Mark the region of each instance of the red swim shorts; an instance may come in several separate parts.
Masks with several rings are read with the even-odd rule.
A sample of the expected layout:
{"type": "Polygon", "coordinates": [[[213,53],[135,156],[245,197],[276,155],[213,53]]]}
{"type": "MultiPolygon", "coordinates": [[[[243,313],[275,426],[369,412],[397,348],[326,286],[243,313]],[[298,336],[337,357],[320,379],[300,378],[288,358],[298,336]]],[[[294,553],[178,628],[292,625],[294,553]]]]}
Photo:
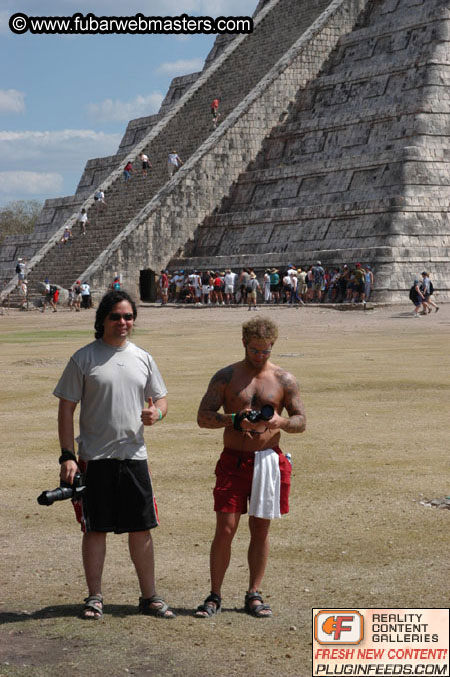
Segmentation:
{"type": "MultiPolygon", "coordinates": [[[[216,465],[216,484],[214,490],[214,508],[215,512],[236,513],[247,514],[247,508],[251,493],[254,464],[254,453],[236,450],[225,447],[216,465]]],[[[278,454],[281,479],[280,496],[280,514],[287,514],[289,510],[289,500],[291,469],[291,465],[289,461],[284,455],[279,447],[273,447],[274,451],[278,454]]]]}

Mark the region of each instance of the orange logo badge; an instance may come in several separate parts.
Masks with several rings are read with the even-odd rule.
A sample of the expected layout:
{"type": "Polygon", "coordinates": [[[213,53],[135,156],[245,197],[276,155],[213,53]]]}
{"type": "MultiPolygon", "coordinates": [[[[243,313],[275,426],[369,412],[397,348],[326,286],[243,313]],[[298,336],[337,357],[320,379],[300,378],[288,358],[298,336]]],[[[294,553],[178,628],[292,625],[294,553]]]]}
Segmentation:
{"type": "Polygon", "coordinates": [[[358,611],[352,610],[321,610],[315,615],[314,622],[314,636],[316,641],[320,644],[334,645],[338,644],[353,645],[358,644],[362,641],[364,634],[364,618],[358,611]]]}

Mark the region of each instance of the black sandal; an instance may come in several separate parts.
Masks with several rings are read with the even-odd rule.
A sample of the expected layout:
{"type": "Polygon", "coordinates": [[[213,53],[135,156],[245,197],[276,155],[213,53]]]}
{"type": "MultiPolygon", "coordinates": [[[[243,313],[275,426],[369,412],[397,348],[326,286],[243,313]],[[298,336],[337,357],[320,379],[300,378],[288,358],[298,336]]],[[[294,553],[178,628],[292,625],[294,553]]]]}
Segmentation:
{"type": "Polygon", "coordinates": [[[101,594],[89,596],[84,600],[84,605],[81,612],[81,618],[87,620],[100,620],[103,616],[103,598],[101,594]]]}
{"type": "Polygon", "coordinates": [[[215,615],[220,613],[222,605],[222,600],[220,596],[216,594],[211,592],[209,596],[204,600],[203,604],[199,605],[194,615],[197,618],[210,618],[215,615]]]}
{"type": "Polygon", "coordinates": [[[146,615],[153,616],[158,618],[171,619],[175,618],[176,614],[170,609],[168,604],[161,598],[155,595],[149,598],[139,598],[139,613],[146,615]],[[157,604],[161,605],[157,607],[151,606],[157,604]]]}
{"type": "Polygon", "coordinates": [[[252,616],[256,618],[270,618],[272,615],[272,610],[269,604],[264,604],[260,592],[247,592],[245,596],[245,612],[252,616]],[[250,603],[255,600],[256,600],[262,603],[255,605],[253,605],[250,603]],[[271,613],[262,613],[265,611],[269,611],[271,613]]]}

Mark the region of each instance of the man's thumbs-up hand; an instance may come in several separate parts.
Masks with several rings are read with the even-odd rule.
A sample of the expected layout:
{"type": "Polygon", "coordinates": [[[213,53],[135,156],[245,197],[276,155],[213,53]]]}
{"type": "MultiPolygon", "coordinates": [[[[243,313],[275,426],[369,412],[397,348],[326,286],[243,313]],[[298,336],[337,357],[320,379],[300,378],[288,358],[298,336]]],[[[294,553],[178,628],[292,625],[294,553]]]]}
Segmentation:
{"type": "Polygon", "coordinates": [[[141,417],[142,422],[146,426],[151,426],[160,419],[159,409],[154,405],[152,397],[148,398],[148,408],[142,410],[141,417]]]}

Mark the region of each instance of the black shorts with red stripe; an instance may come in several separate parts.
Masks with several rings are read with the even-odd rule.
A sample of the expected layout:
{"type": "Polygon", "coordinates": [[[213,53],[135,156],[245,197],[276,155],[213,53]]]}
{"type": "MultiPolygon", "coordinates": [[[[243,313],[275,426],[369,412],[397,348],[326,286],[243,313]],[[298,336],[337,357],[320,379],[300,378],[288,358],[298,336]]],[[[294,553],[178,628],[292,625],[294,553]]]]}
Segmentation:
{"type": "Polygon", "coordinates": [[[74,503],[77,519],[81,524],[82,532],[113,532],[117,534],[149,530],[159,525],[158,513],[147,462],[146,460],[131,460],[104,459],[87,462],[79,461],[80,469],[84,475],[86,489],[80,501],[74,503]]]}

